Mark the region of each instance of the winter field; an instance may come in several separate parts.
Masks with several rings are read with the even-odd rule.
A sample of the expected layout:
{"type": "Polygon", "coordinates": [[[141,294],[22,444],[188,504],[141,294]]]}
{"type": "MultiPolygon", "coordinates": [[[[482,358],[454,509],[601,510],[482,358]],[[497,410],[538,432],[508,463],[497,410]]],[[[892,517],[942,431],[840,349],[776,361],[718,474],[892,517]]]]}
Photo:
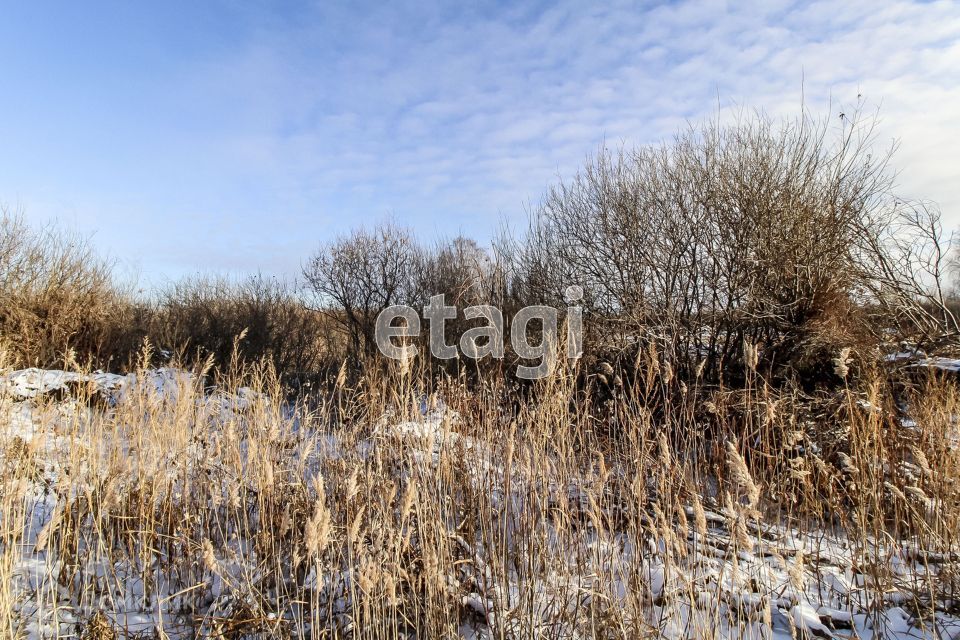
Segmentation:
{"type": "Polygon", "coordinates": [[[0,2],[0,142],[0,527],[0,640],[960,640],[960,0],[401,1],[0,2]]]}
{"type": "Polygon", "coordinates": [[[652,355],[635,366],[648,374],[621,388],[616,404],[605,415],[568,410],[578,392],[568,371],[544,381],[537,404],[504,405],[504,388],[467,393],[454,382],[423,395],[416,374],[402,368],[346,386],[342,378],[331,393],[310,403],[287,403],[268,374],[243,370],[217,380],[180,369],[143,369],[126,376],[32,369],[8,372],[0,380],[2,488],[0,492],[0,609],[4,637],[21,638],[493,638],[960,638],[958,464],[955,386],[931,377],[912,398],[911,417],[893,415],[882,397],[842,390],[824,409],[844,415],[839,432],[825,437],[815,418],[755,377],[744,391],[716,394],[709,405],[682,407],[687,395],[670,399],[680,407],[669,430],[643,407],[642,397],[667,387],[652,355]],[[750,426],[740,441],[707,436],[733,419],[750,426]]]}
{"type": "Polygon", "coordinates": [[[934,203],[899,197],[889,155],[877,154],[871,120],[844,114],[779,122],[758,114],[728,126],[710,121],[658,146],[600,150],[576,175],[547,190],[520,232],[503,232],[487,246],[462,236],[430,243],[395,221],[359,227],[322,243],[291,282],[265,275],[189,277],[147,291],[130,284],[85,240],[0,209],[0,639],[179,640],[470,638],[557,640],[567,638],[960,638],[960,250],[934,203]]]}

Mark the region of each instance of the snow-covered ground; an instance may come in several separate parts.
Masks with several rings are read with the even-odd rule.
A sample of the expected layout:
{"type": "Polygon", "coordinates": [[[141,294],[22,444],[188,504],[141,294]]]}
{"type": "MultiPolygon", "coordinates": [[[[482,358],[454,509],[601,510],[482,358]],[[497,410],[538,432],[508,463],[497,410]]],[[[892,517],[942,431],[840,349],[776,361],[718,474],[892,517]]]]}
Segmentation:
{"type": "Polygon", "coordinates": [[[960,372],[960,359],[937,356],[929,356],[922,351],[901,351],[885,355],[885,361],[893,363],[900,363],[917,367],[934,369],[954,373],[960,372]]]}
{"type": "MultiPolygon", "coordinates": [[[[957,559],[932,555],[906,541],[872,540],[855,542],[829,531],[803,531],[755,521],[708,502],[705,509],[686,508],[684,522],[657,526],[657,512],[651,513],[651,530],[640,535],[611,526],[585,526],[574,533],[543,527],[543,541],[553,565],[539,568],[535,579],[513,569],[503,580],[490,558],[504,556],[478,542],[468,542],[450,522],[449,537],[462,559],[448,579],[459,595],[464,614],[460,630],[463,637],[592,637],[604,623],[577,617],[600,597],[605,607],[644,611],[644,620],[630,620],[631,627],[666,637],[741,637],[960,638],[957,602],[937,601],[935,617],[917,617],[917,602],[929,594],[957,559]],[[744,541],[734,522],[741,522],[750,540],[744,541]]],[[[205,561],[219,567],[201,586],[208,594],[197,611],[184,613],[192,591],[201,587],[157,568],[151,585],[144,584],[145,569],[120,562],[104,565],[105,553],[87,553],[79,566],[68,567],[50,551],[50,531],[69,509],[62,496],[91,495],[101,479],[70,470],[70,478],[87,478],[65,492],[51,490],[65,475],[59,451],[96,443],[71,441],[79,432],[62,427],[79,413],[106,410],[79,404],[68,395],[49,406],[38,399],[83,384],[110,404],[123,403],[131,389],[143,384],[169,400],[191,379],[183,372],[161,369],[137,376],[89,375],[31,369],[0,376],[0,452],[19,447],[36,452],[36,474],[16,481],[4,477],[4,491],[19,492],[26,505],[23,523],[3,513],[5,527],[21,525],[26,533],[15,549],[3,548],[14,606],[27,639],[78,637],[94,618],[128,638],[165,637],[173,640],[212,633],[210,623],[246,596],[232,587],[258,572],[252,541],[237,535],[205,561]],[[60,577],[69,569],[84,574],[83,584],[100,581],[106,587],[94,598],[79,598],[60,577]]],[[[441,464],[444,453],[471,462],[473,489],[489,491],[490,504],[503,521],[506,541],[535,493],[557,495],[588,512],[590,477],[568,478],[550,487],[531,487],[529,478],[503,479],[508,472],[491,450],[497,443],[481,442],[457,432],[458,417],[441,406],[410,422],[383,417],[364,441],[344,444],[331,432],[315,442],[319,456],[367,458],[379,446],[403,451],[410,465],[398,471],[398,482],[410,482],[411,469],[429,470],[441,464]]],[[[302,578],[305,591],[324,591],[334,618],[349,617],[355,577],[349,569],[331,569],[319,579],[315,570],[302,578]]],[[[242,411],[249,389],[233,394],[204,396],[215,411],[205,414],[223,423],[225,412],[242,411]]],[[[199,469],[211,462],[208,452],[193,448],[196,459],[179,462],[178,470],[199,469]]],[[[609,637],[620,637],[628,632],[611,627],[609,637]]]]}

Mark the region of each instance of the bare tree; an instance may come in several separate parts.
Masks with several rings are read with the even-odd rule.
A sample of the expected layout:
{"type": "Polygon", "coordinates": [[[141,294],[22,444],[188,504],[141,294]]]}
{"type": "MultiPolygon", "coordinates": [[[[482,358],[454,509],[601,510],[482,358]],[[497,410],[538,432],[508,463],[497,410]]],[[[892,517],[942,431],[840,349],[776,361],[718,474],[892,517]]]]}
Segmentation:
{"type": "Polygon", "coordinates": [[[551,189],[533,214],[523,247],[514,254],[517,279],[532,297],[556,299],[569,283],[585,287],[586,301],[615,331],[658,341],[676,362],[720,375],[740,358],[744,340],[759,345],[770,366],[796,361],[805,351],[853,340],[863,327],[853,300],[864,284],[863,255],[875,250],[884,229],[892,177],[887,168],[888,153],[875,154],[872,122],[845,116],[839,126],[806,118],[781,124],[759,115],[724,127],[713,123],[687,130],[660,147],[602,149],[576,177],[551,189]],[[825,336],[826,326],[840,335],[825,336]]]}
{"type": "Polygon", "coordinates": [[[494,264],[489,255],[473,240],[459,236],[450,241],[441,241],[431,250],[422,253],[417,275],[417,287],[423,297],[443,294],[447,303],[459,306],[488,303],[493,295],[494,264]]]}
{"type": "Polygon", "coordinates": [[[893,199],[886,217],[885,233],[873,238],[864,263],[871,300],[875,301],[893,321],[893,327],[898,328],[920,346],[936,345],[948,340],[955,340],[960,333],[960,326],[951,297],[948,280],[954,267],[954,236],[944,233],[940,209],[931,203],[893,199]]]}
{"type": "Polygon", "coordinates": [[[375,353],[374,329],[377,315],[388,306],[410,302],[415,294],[415,273],[421,251],[408,230],[388,222],[369,230],[360,228],[321,247],[304,268],[303,273],[314,296],[315,308],[327,315],[347,335],[354,355],[375,353]]]}

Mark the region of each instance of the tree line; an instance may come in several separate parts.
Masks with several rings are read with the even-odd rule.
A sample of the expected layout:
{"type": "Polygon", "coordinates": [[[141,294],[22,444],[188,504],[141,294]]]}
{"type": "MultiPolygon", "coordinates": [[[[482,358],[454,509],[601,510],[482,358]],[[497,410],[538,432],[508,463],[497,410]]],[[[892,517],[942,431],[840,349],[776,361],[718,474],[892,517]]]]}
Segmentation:
{"type": "MultiPolygon", "coordinates": [[[[726,125],[712,122],[686,129],[658,146],[602,148],[573,176],[554,185],[529,212],[523,230],[500,229],[487,248],[466,237],[427,243],[394,220],[356,229],[321,245],[303,264],[302,278],[289,281],[258,275],[240,281],[203,276],[180,281],[144,297],[116,284],[110,264],[81,239],[48,228],[36,230],[8,212],[0,219],[0,335],[9,365],[63,366],[72,359],[120,368],[149,340],[159,354],[174,352],[224,368],[237,358],[267,361],[293,385],[377,358],[374,331],[377,314],[390,305],[424,306],[436,294],[455,306],[494,305],[508,318],[526,305],[545,304],[564,310],[564,293],[571,284],[584,288],[584,370],[635,359],[638,352],[654,348],[679,377],[734,384],[748,368],[744,353],[756,354],[756,365],[771,379],[829,382],[839,353],[855,367],[869,364],[902,341],[929,351],[954,346],[959,331],[952,283],[953,247],[935,205],[899,197],[890,163],[894,148],[880,150],[873,119],[855,116],[781,121],[757,114],[726,125]]],[[[460,315],[446,326],[452,341],[476,323],[460,315]]],[[[448,372],[463,363],[426,363],[433,370],[448,372]]],[[[475,374],[497,363],[474,364],[475,374]]]]}

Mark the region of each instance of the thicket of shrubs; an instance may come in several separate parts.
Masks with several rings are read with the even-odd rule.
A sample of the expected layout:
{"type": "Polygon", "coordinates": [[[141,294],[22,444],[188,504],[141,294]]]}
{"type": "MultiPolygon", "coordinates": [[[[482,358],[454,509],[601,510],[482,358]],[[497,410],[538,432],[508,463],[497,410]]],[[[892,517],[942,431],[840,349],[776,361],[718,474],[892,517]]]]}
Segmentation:
{"type": "Polygon", "coordinates": [[[95,355],[106,360],[129,347],[130,328],[138,324],[138,309],[115,283],[110,264],[96,253],[85,240],[48,227],[39,229],[30,228],[21,217],[3,211],[0,217],[0,337],[8,354],[20,365],[53,366],[73,357],[89,358],[95,355]]]}
{"type": "Polygon", "coordinates": [[[193,357],[207,357],[215,367],[222,369],[229,366],[235,358],[248,362],[266,360],[291,384],[308,382],[329,366],[331,360],[342,357],[340,342],[322,315],[305,307],[294,283],[258,274],[239,281],[215,277],[184,279],[161,290],[152,313],[149,335],[153,343],[177,349],[189,360],[193,357]]]}
{"type": "MultiPolygon", "coordinates": [[[[812,384],[838,382],[833,366],[840,353],[850,366],[876,361],[883,347],[907,340],[918,346],[939,348],[955,343],[958,327],[947,285],[951,251],[935,208],[897,197],[886,153],[878,154],[871,123],[847,116],[837,121],[776,122],[759,115],[728,126],[709,124],[682,132],[659,147],[603,149],[573,178],[552,188],[531,212],[525,234],[501,233],[490,251],[463,237],[428,245],[394,222],[355,230],[322,246],[305,264],[302,284],[258,276],[239,281],[213,277],[182,280],[143,300],[117,285],[108,263],[81,239],[49,229],[31,229],[20,217],[5,213],[0,221],[0,333],[16,365],[63,366],[72,360],[121,369],[148,340],[160,355],[170,353],[227,368],[235,357],[248,361],[267,360],[290,384],[302,383],[376,355],[373,331],[378,312],[392,304],[425,305],[431,296],[443,293],[449,305],[497,305],[508,319],[524,305],[543,303],[564,309],[563,293],[569,285],[583,286],[587,336],[584,373],[637,359],[639,353],[655,350],[679,380],[696,379],[719,385],[740,384],[745,375],[744,345],[748,345],[766,379],[812,384]]],[[[461,316],[446,325],[450,343],[476,323],[461,316]]],[[[429,363],[450,370],[456,363],[429,363]]]]}
{"type": "Polygon", "coordinates": [[[148,298],[133,296],[132,288],[119,285],[110,263],[95,252],[85,240],[49,228],[33,229],[19,216],[4,212],[0,218],[0,331],[10,366],[69,367],[79,364],[124,371],[140,356],[145,342],[150,344],[157,365],[175,356],[184,363],[208,363],[223,371],[237,359],[251,362],[268,361],[285,380],[294,384],[309,380],[323,369],[328,360],[344,356],[322,316],[305,308],[294,284],[261,275],[235,280],[215,276],[187,278],[166,286],[148,298]]]}
{"type": "MultiPolygon", "coordinates": [[[[878,154],[872,122],[846,116],[837,123],[806,118],[780,123],[758,115],[729,126],[710,124],[682,132],[661,147],[602,149],[575,177],[552,188],[531,212],[525,234],[501,233],[492,251],[484,252],[462,239],[435,248],[419,245],[408,231],[390,224],[356,231],[321,248],[304,272],[322,306],[340,313],[355,352],[371,353],[374,317],[390,304],[425,305],[429,296],[441,293],[458,305],[493,304],[503,310],[507,320],[523,305],[546,304],[563,311],[567,286],[578,285],[585,290],[587,362],[604,366],[621,361],[631,369],[639,354],[653,348],[672,369],[677,379],[741,385],[747,372],[744,344],[757,356],[756,368],[767,379],[813,386],[841,382],[834,370],[839,355],[856,370],[902,342],[937,349],[957,343],[958,323],[947,285],[953,253],[935,206],[898,197],[888,162],[893,150],[878,154]]],[[[447,331],[451,343],[471,324],[460,317],[447,331]]]]}

